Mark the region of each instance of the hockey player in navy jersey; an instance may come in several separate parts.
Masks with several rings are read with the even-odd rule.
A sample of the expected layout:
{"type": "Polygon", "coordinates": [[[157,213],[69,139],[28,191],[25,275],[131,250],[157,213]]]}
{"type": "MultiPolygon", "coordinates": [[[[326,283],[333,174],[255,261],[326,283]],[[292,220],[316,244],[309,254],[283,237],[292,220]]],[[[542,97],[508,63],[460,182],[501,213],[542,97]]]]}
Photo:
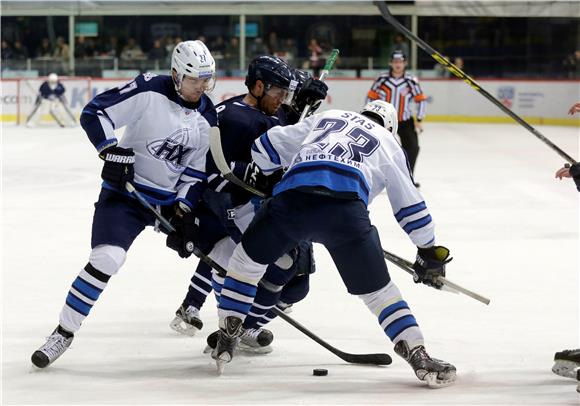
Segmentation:
{"type": "Polygon", "coordinates": [[[99,198],[95,206],[92,229],[91,252],[87,263],[73,282],[60,315],[58,326],[43,345],[32,356],[32,363],[39,368],[46,367],[63,354],[70,345],[74,336],[105,288],[111,276],[118,272],[132,243],[145,227],[154,225],[155,217],[125,190],[128,181],[153,205],[158,205],[167,216],[187,216],[195,207],[199,199],[205,175],[205,160],[209,145],[208,133],[211,126],[217,126],[217,114],[211,101],[205,94],[215,84],[215,61],[202,41],[186,41],[178,44],[173,51],[171,63],[171,76],[141,75],[130,82],[96,96],[84,109],[81,116],[81,124],[104,163],[101,175],[103,182],[99,198]],[[123,137],[118,141],[113,130],[126,127],[123,137]]]}
{"type": "Polygon", "coordinates": [[[76,119],[68,107],[66,99],[64,95],[66,89],[59,80],[57,73],[51,73],[46,80],[40,86],[33,110],[29,115],[26,121],[26,125],[31,127],[36,125],[46,109],[59,126],[64,127],[68,125],[72,126],[76,125],[76,119]]]}
{"type": "Polygon", "coordinates": [[[258,212],[237,246],[229,262],[219,304],[219,336],[216,348],[212,353],[220,371],[232,358],[242,326],[256,294],[256,286],[264,274],[266,266],[301,240],[309,239],[325,244],[349,292],[360,297],[377,318],[381,327],[395,345],[395,351],[411,365],[417,377],[434,387],[450,384],[456,379],[456,369],[451,364],[431,358],[425,350],[423,335],[416,320],[390,276],[385,263],[377,230],[371,225],[367,209],[368,205],[385,187],[396,219],[418,249],[414,267],[415,281],[441,288],[438,276],[445,275],[445,264],[450,261],[448,248],[435,245],[434,225],[423,198],[414,186],[405,153],[392,135],[397,131],[396,110],[385,101],[373,101],[366,105],[360,114],[348,111],[332,110],[312,116],[297,125],[271,128],[256,141],[251,152],[255,162],[266,174],[288,165],[288,170],[273,191],[273,196],[258,212]]]}
{"type": "MultiPolygon", "coordinates": [[[[249,93],[228,99],[217,106],[223,151],[235,174],[267,192],[272,186],[276,176],[266,177],[255,172],[256,168],[248,165],[251,161],[251,147],[255,139],[272,126],[296,123],[305,104],[315,104],[316,108],[326,96],[327,87],[324,83],[313,79],[305,72],[297,71],[293,74],[285,62],[276,57],[262,56],[251,61],[246,81],[249,93]],[[265,180],[270,184],[265,184],[259,180],[265,180]],[[291,105],[283,105],[284,100],[291,105]]],[[[210,256],[218,263],[226,265],[243,231],[252,219],[259,200],[247,191],[228,182],[219,172],[209,153],[208,164],[209,188],[204,195],[204,201],[195,212],[200,213],[200,231],[203,241],[197,241],[201,249],[210,252],[210,256]],[[213,225],[209,231],[203,223],[213,225]]],[[[240,348],[245,351],[265,353],[271,351],[270,344],[273,337],[270,331],[260,328],[276,316],[269,310],[274,306],[287,307],[306,297],[309,286],[309,275],[313,270],[311,244],[302,242],[281,260],[269,267],[264,277],[255,305],[245,323],[240,348]]],[[[218,298],[223,278],[213,273],[207,264],[200,262],[191,280],[188,293],[169,326],[182,334],[193,335],[203,324],[198,313],[212,289],[218,298]]],[[[215,347],[215,334],[208,338],[209,347],[215,347]]]]}

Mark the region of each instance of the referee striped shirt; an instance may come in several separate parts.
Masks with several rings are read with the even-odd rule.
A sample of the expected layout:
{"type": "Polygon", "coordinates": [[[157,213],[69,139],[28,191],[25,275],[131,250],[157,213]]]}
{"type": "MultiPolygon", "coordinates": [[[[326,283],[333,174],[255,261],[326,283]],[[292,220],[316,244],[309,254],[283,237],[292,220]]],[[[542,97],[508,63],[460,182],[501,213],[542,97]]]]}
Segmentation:
{"type": "Polygon", "coordinates": [[[379,99],[391,103],[395,108],[398,113],[398,121],[404,121],[412,118],[411,105],[411,101],[414,101],[418,106],[417,120],[422,120],[425,115],[426,96],[422,91],[416,78],[406,73],[400,78],[395,78],[391,76],[390,72],[385,72],[378,77],[368,92],[366,102],[379,99]]]}

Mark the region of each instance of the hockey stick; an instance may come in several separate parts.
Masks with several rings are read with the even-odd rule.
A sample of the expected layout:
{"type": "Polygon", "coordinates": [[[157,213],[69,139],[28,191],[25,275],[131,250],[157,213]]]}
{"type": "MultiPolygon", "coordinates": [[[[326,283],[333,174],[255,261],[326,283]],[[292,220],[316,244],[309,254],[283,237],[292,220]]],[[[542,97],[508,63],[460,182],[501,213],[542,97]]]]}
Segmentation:
{"type": "MultiPolygon", "coordinates": [[[[324,81],[327,76],[332,68],[338,56],[340,51],[337,49],[333,49],[329,57],[324,66],[321,74],[319,78],[320,81],[324,81]]],[[[311,105],[306,105],[300,117],[299,121],[303,121],[307,116],[311,109],[311,105]]]]}
{"type": "MultiPolygon", "coordinates": [[[[489,305],[490,299],[476,293],[472,291],[462,287],[440,275],[437,279],[445,286],[453,290],[466,295],[484,304],[489,305]]],[[[383,249],[383,253],[385,258],[393,263],[405,271],[412,275],[416,274],[415,273],[412,268],[413,264],[411,262],[404,259],[398,256],[383,249]]]]}
{"type": "Polygon", "coordinates": [[[378,7],[383,18],[397,29],[409,39],[415,41],[419,47],[431,55],[431,57],[457,77],[465,82],[499,108],[505,113],[529,131],[540,140],[546,144],[563,158],[572,164],[577,163],[574,159],[510,109],[505,106],[497,99],[484,89],[473,79],[452,63],[446,60],[443,56],[399,22],[390,12],[385,2],[381,1],[374,2],[378,7]]]}
{"type": "Polygon", "coordinates": [[[229,166],[224,155],[221,142],[221,135],[218,127],[211,127],[209,135],[210,150],[214,161],[218,169],[225,179],[240,187],[249,191],[262,198],[267,198],[266,194],[254,188],[235,176],[229,166]]]}
{"type": "Polygon", "coordinates": [[[62,129],[63,127],[64,129],[65,125],[60,119],[55,112],[51,105],[49,112],[52,117],[62,129]]]}
{"type": "MultiPolygon", "coordinates": [[[[210,150],[216,166],[224,178],[242,188],[262,198],[269,197],[261,191],[256,189],[234,175],[224,155],[221,140],[221,135],[218,127],[211,127],[209,135],[210,150]]],[[[334,64],[339,53],[339,49],[333,49],[333,50],[323,69],[322,73],[319,80],[323,81],[328,75],[334,64]]],[[[310,110],[311,106],[307,105],[303,111],[299,120],[302,121],[306,116],[310,110]]]]}
{"type": "MultiPolygon", "coordinates": [[[[392,363],[391,357],[387,354],[353,354],[344,352],[332,346],[286,314],[274,306],[271,310],[277,315],[307,336],[346,362],[358,364],[387,365],[392,363]]],[[[145,199],[134,187],[131,183],[127,182],[126,189],[146,208],[151,211],[164,227],[172,233],[175,229],[168,220],[145,199]]],[[[193,252],[197,257],[215,270],[220,276],[225,277],[227,272],[224,268],[208,256],[202,253],[198,248],[194,248],[193,252]]]]}
{"type": "Polygon", "coordinates": [[[72,112],[67,105],[66,101],[66,97],[65,99],[63,95],[61,100],[61,98],[59,98],[59,100],[63,108],[68,115],[69,117],[72,121],[75,126],[77,124],[76,119],[76,118],[72,112]]]}
{"type": "Polygon", "coordinates": [[[157,210],[143,197],[141,193],[136,190],[135,188],[130,182],[126,182],[125,187],[127,191],[131,194],[146,208],[156,217],[160,224],[164,226],[168,232],[174,232],[176,231],[172,224],[157,210]]]}
{"type": "MultiPolygon", "coordinates": [[[[384,353],[366,354],[355,354],[344,352],[334,347],[316,335],[307,328],[276,307],[271,308],[272,312],[320,345],[346,362],[356,364],[385,365],[389,365],[392,363],[392,359],[389,355],[384,353]]],[[[224,268],[209,257],[198,251],[193,253],[215,270],[219,276],[225,277],[227,272],[224,268]]]]}

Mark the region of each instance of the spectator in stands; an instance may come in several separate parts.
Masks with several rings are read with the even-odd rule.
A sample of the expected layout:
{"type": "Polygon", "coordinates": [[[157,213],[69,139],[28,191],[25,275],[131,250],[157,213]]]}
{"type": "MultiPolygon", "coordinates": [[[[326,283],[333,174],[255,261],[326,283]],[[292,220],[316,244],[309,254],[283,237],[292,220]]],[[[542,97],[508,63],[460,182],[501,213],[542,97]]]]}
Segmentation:
{"type": "Polygon", "coordinates": [[[164,62],[166,57],[166,53],[165,48],[162,44],[160,39],[156,39],[153,44],[153,46],[150,50],[148,56],[149,60],[157,60],[161,62],[164,62]]]}
{"type": "Polygon", "coordinates": [[[298,51],[295,40],[291,38],[289,38],[284,41],[284,45],[282,47],[282,51],[284,56],[282,58],[290,65],[294,66],[294,61],[295,59],[298,55],[298,51]]]}
{"type": "Polygon", "coordinates": [[[88,40],[83,36],[78,36],[75,46],[75,58],[81,58],[85,59],[87,58],[94,57],[95,53],[95,48],[94,44],[92,40],[88,40]]]}
{"type": "Polygon", "coordinates": [[[48,38],[43,38],[40,45],[39,46],[36,51],[36,57],[47,58],[53,57],[52,56],[52,47],[50,43],[48,38]]]}
{"type": "Polygon", "coordinates": [[[580,74],[580,50],[577,50],[573,53],[568,55],[563,62],[563,66],[566,74],[566,77],[571,78],[577,78],[580,74]]]}
{"type": "Polygon", "coordinates": [[[463,71],[464,71],[464,62],[463,58],[459,57],[455,57],[453,61],[453,63],[455,66],[463,71]]]}
{"type": "Polygon", "coordinates": [[[136,42],[135,38],[129,38],[127,43],[121,52],[120,59],[128,61],[142,59],[146,58],[140,46],[136,42]]]}
{"type": "Polygon", "coordinates": [[[1,54],[0,56],[2,60],[8,60],[13,58],[13,53],[12,49],[9,44],[6,40],[2,40],[1,43],[1,54]]]}
{"type": "Polygon", "coordinates": [[[238,69],[239,65],[238,63],[240,50],[239,45],[239,39],[235,36],[230,38],[229,42],[226,45],[225,51],[224,66],[225,72],[227,76],[233,75],[232,70],[238,69]]]}
{"type": "Polygon", "coordinates": [[[65,42],[63,37],[59,36],[56,41],[56,45],[55,48],[53,52],[53,57],[58,60],[64,61],[68,61],[69,57],[69,51],[70,53],[69,45],[65,42]]]}
{"type": "Polygon", "coordinates": [[[166,54],[170,59],[170,55],[171,56],[176,43],[175,44],[174,38],[170,36],[166,36],[165,39],[164,37],[166,54]]]}
{"type": "Polygon", "coordinates": [[[390,48],[389,53],[390,54],[392,55],[395,51],[400,51],[405,55],[410,55],[409,48],[409,46],[405,39],[405,37],[400,33],[396,33],[393,39],[393,43],[390,48]]]}
{"type": "Polygon", "coordinates": [[[14,43],[13,52],[13,59],[18,60],[24,60],[28,59],[29,55],[28,50],[26,46],[24,46],[20,40],[16,40],[14,43]]]}
{"type": "Polygon", "coordinates": [[[211,46],[212,54],[214,57],[214,59],[221,57],[222,58],[225,56],[226,46],[225,40],[224,40],[223,36],[218,36],[211,46]]]}
{"type": "Polygon", "coordinates": [[[249,54],[248,52],[249,59],[253,59],[258,56],[265,55],[269,54],[270,53],[268,48],[261,37],[256,37],[250,45],[249,50],[249,54]]]}
{"type": "Polygon", "coordinates": [[[309,43],[308,47],[309,55],[309,68],[313,70],[313,75],[318,78],[321,69],[323,65],[321,57],[323,51],[317,40],[314,38],[312,38],[309,43]]]}
{"type": "Polygon", "coordinates": [[[279,52],[282,52],[282,47],[279,39],[276,32],[274,31],[273,31],[269,33],[267,46],[268,46],[271,55],[278,55],[279,52]]]}
{"type": "Polygon", "coordinates": [[[117,57],[119,53],[119,45],[118,38],[115,36],[110,36],[109,39],[108,43],[103,46],[101,56],[117,57]]]}
{"type": "MultiPolygon", "coordinates": [[[[451,74],[448,69],[447,69],[442,65],[440,63],[436,63],[433,68],[433,69],[437,78],[449,78],[451,74]]],[[[447,56],[443,56],[443,57],[446,61],[450,61],[449,57],[447,56]]]]}

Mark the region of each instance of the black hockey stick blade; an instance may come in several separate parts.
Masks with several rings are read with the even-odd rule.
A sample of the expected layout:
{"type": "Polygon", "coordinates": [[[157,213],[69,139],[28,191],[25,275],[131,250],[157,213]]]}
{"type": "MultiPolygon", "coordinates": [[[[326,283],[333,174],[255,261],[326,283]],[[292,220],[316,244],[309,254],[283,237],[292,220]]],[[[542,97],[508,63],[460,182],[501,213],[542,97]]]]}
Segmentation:
{"type": "Polygon", "coordinates": [[[392,359],[389,355],[384,353],[366,354],[355,354],[343,352],[332,346],[317,336],[308,329],[287,315],[281,310],[275,307],[271,310],[281,318],[293,326],[307,336],[346,362],[355,364],[376,365],[389,365],[392,363],[392,359]]]}
{"type": "Polygon", "coordinates": [[[419,47],[431,55],[430,56],[454,75],[465,82],[499,108],[505,113],[525,128],[571,164],[576,163],[574,159],[537,130],[518,115],[504,105],[496,98],[484,89],[472,78],[455,65],[447,60],[438,52],[423,40],[414,34],[394,17],[390,12],[385,1],[375,1],[383,18],[409,39],[417,43],[419,47]]]}
{"type": "MultiPolygon", "coordinates": [[[[344,352],[334,347],[313,333],[307,328],[292,318],[276,307],[272,307],[272,311],[281,318],[314,341],[342,359],[347,362],[355,364],[378,365],[388,365],[392,363],[391,357],[387,354],[380,353],[376,354],[354,354],[344,352]]],[[[195,248],[194,254],[211,267],[222,277],[226,276],[227,271],[212,259],[195,248]]]]}

